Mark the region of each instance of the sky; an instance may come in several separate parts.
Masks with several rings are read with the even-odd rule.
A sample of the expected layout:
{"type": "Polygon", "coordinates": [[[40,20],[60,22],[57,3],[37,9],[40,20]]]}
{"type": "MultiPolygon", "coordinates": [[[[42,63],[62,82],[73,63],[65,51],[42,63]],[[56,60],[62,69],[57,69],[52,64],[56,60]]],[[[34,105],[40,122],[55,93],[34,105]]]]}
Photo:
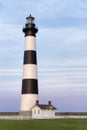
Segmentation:
{"type": "Polygon", "coordinates": [[[52,0],[54,1],[46,0],[43,1],[39,0],[4,0],[6,1],[0,0],[0,112],[7,112],[20,111],[21,92],[22,80],[23,65],[24,45],[24,35],[22,31],[26,21],[26,17],[31,14],[35,19],[36,26],[38,27],[38,33],[36,39],[37,51],[38,71],[39,95],[39,99],[41,104],[46,104],[50,99],[53,105],[57,108],[57,111],[62,112],[87,112],[87,100],[86,102],[87,96],[87,0],[52,0]]]}

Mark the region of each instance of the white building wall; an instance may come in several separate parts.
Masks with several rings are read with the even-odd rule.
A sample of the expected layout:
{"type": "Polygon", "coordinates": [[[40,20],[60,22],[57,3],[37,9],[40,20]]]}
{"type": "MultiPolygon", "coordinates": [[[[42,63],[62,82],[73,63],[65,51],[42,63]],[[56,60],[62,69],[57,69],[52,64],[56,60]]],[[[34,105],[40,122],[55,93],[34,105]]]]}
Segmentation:
{"type": "Polygon", "coordinates": [[[42,118],[40,119],[45,118],[55,118],[55,110],[41,109],[37,106],[33,108],[32,111],[32,118],[42,118]]]}

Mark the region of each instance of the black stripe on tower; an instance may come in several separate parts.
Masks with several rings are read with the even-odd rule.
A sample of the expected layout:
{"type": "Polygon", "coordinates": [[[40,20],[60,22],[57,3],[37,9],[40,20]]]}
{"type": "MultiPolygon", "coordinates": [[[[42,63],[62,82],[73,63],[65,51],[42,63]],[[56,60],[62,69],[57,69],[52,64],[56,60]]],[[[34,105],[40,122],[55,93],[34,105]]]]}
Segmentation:
{"type": "Polygon", "coordinates": [[[29,51],[25,51],[24,54],[24,64],[37,64],[36,53],[36,51],[28,50],[29,51]]]}
{"type": "Polygon", "coordinates": [[[23,79],[22,82],[22,94],[38,94],[38,80],[36,79],[23,79]]]}
{"type": "Polygon", "coordinates": [[[25,28],[24,27],[23,32],[25,32],[25,37],[28,36],[35,36],[36,38],[36,34],[38,30],[35,28],[31,29],[33,28],[25,28]]]}

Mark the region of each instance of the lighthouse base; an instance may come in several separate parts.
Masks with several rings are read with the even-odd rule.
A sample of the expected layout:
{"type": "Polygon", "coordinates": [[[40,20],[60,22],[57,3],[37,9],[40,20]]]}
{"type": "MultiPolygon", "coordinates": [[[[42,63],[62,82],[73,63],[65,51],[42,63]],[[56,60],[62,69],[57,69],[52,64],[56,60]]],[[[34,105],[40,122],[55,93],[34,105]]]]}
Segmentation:
{"type": "Polygon", "coordinates": [[[20,111],[19,115],[22,116],[30,116],[31,118],[32,114],[32,111],[20,111]]]}

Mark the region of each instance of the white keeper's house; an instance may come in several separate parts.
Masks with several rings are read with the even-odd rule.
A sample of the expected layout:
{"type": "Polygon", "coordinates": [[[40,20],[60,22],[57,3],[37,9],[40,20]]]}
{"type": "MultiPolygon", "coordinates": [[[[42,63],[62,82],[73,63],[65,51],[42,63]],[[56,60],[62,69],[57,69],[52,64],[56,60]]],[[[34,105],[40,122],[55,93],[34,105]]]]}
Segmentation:
{"type": "Polygon", "coordinates": [[[51,101],[48,101],[48,104],[39,104],[39,101],[36,101],[36,105],[33,107],[32,108],[32,118],[41,118],[39,119],[47,118],[55,118],[55,112],[56,108],[51,104],[51,101]]]}

